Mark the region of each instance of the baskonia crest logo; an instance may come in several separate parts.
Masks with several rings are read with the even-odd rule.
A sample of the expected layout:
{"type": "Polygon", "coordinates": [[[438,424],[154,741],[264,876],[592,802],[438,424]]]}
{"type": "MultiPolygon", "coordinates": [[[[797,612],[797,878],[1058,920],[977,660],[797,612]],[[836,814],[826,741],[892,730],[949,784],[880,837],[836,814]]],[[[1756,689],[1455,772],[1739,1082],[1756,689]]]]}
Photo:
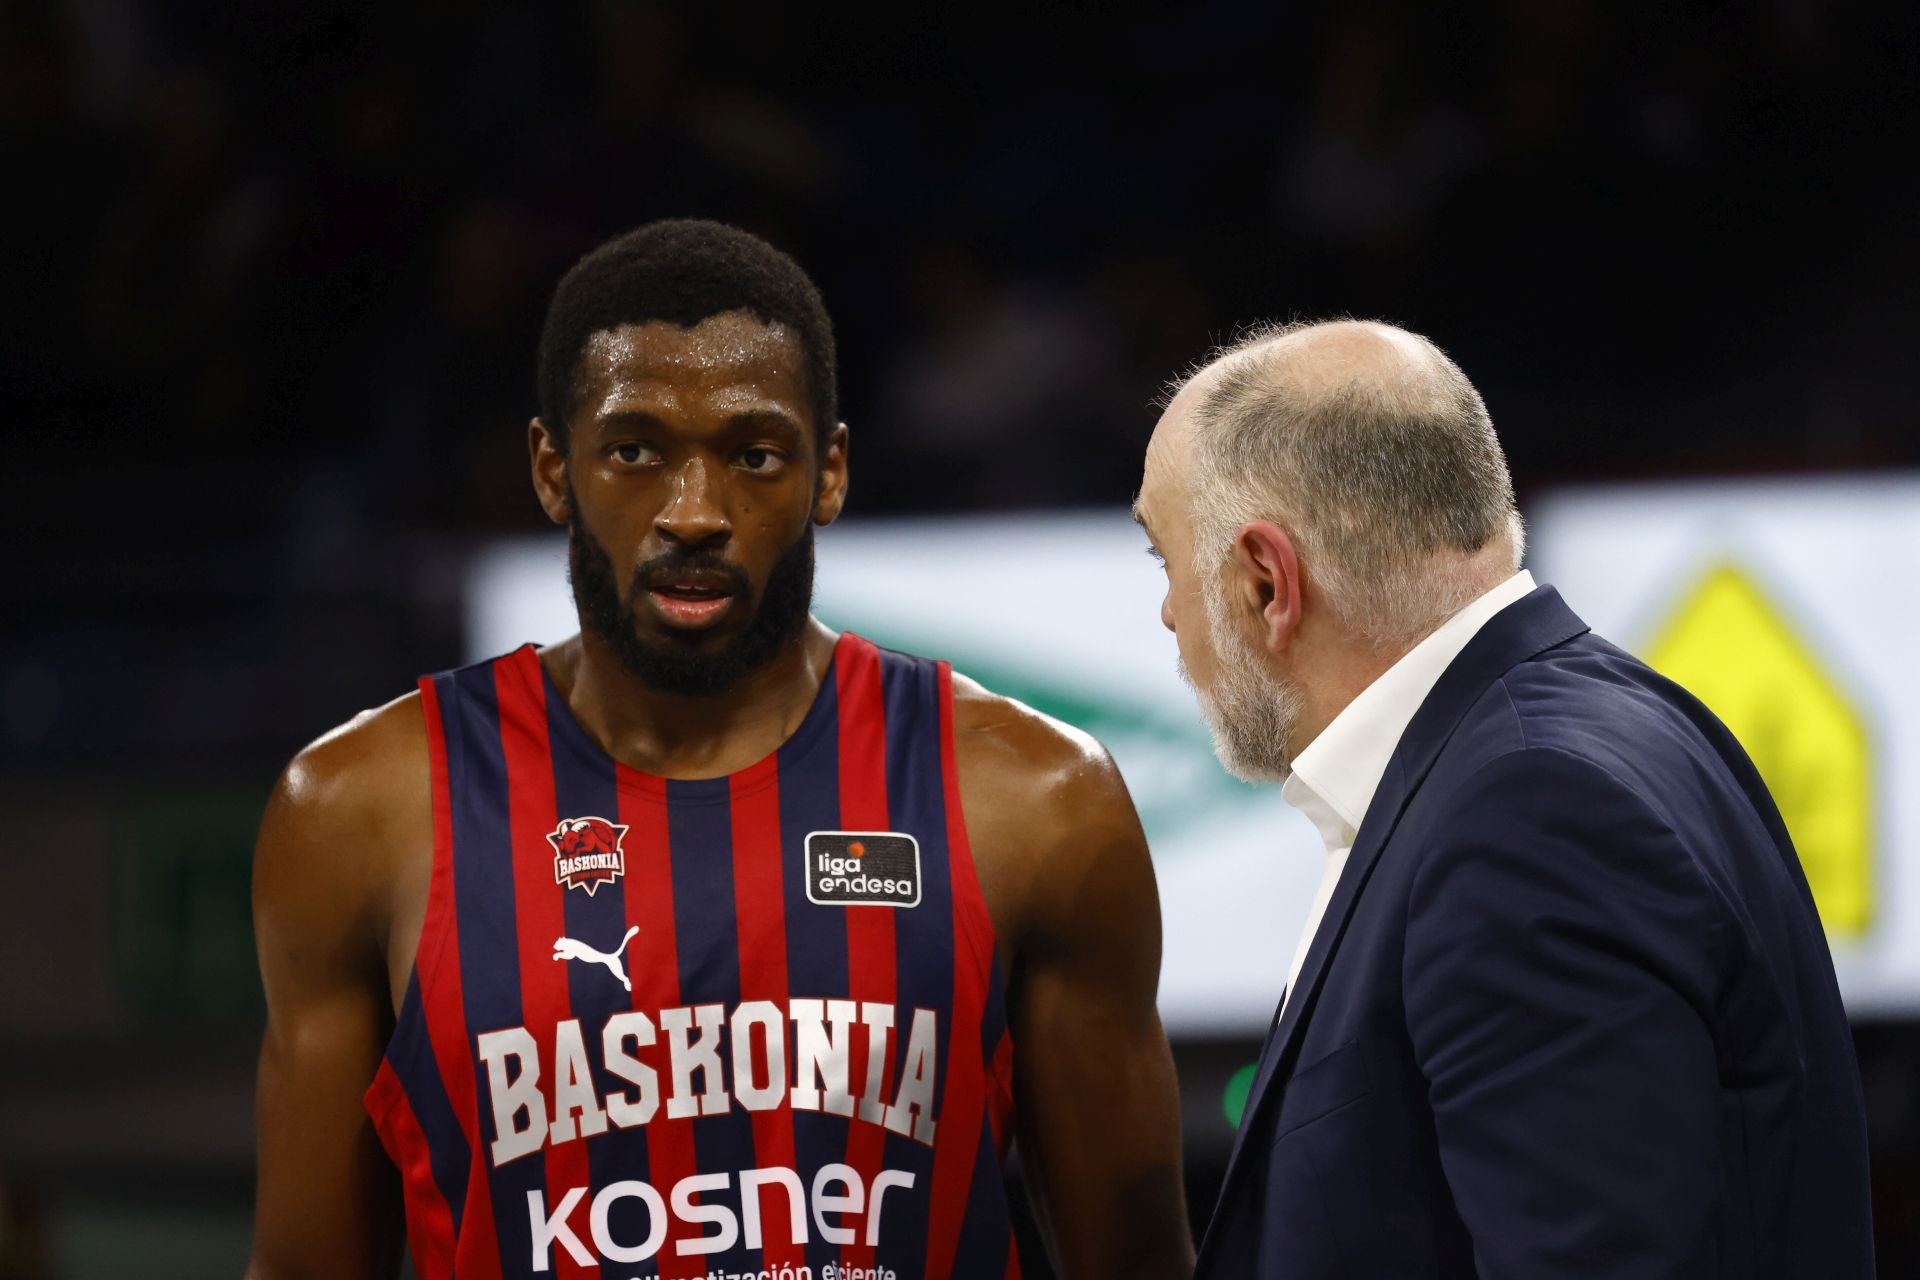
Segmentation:
{"type": "Polygon", "coordinates": [[[623,839],[630,827],[593,816],[563,819],[547,838],[555,850],[555,883],[570,888],[584,888],[591,897],[600,885],[619,879],[624,873],[623,839]]]}

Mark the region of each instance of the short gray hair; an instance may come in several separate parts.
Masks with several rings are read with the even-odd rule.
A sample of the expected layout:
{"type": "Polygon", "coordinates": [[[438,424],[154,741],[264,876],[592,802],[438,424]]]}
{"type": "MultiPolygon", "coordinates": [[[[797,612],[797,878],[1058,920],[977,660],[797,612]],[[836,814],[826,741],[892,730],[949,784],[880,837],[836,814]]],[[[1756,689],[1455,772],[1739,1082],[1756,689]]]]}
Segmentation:
{"type": "Polygon", "coordinates": [[[1278,340],[1319,325],[1296,323],[1257,328],[1214,356],[1206,366],[1210,379],[1192,411],[1192,503],[1197,569],[1204,577],[1216,574],[1231,556],[1235,535],[1249,520],[1273,520],[1293,537],[1306,570],[1342,623],[1381,647],[1407,645],[1425,636],[1484,589],[1435,563],[1442,552],[1475,553],[1504,533],[1513,541],[1513,568],[1518,569],[1524,540],[1507,464],[1483,400],[1466,376],[1435,344],[1411,334],[1430,359],[1413,377],[1337,377],[1308,390],[1278,340]]]}

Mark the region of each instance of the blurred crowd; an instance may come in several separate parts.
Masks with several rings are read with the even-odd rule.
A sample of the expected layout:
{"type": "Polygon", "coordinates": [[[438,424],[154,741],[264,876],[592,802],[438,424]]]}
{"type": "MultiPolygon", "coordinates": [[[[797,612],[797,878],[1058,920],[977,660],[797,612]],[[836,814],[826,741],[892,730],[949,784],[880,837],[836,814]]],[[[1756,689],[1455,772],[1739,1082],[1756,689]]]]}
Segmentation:
{"type": "Polygon", "coordinates": [[[657,215],[703,213],[741,221],[796,252],[820,279],[843,332],[850,412],[886,443],[862,501],[885,509],[1112,501],[1131,479],[1130,432],[1158,382],[1236,324],[1271,314],[1381,311],[1430,329],[1516,404],[1626,407],[1617,428],[1652,443],[1654,421],[1796,389],[1769,419],[1643,460],[1614,439],[1582,446],[1546,417],[1522,422],[1540,469],[1872,462],[1901,447],[1872,375],[1874,308],[1898,300],[1890,267],[1913,265],[1902,206],[1914,180],[1889,147],[1912,128],[1907,44],[1870,17],[1803,0],[1744,5],[1337,5],[1322,17],[1289,7],[1208,3],[1158,17],[870,15],[755,4],[249,3],[17,0],[0,20],[0,130],[16,195],[5,203],[4,394],[36,451],[110,446],[158,456],[320,464],[354,474],[353,502],[438,526],[517,525],[528,513],[516,462],[531,401],[531,348],[548,288],[572,259],[605,236],[657,215]]]}
{"type": "Polygon", "coordinates": [[[152,750],[164,733],[246,754],[289,717],[303,735],[397,670],[450,656],[445,592],[419,570],[447,534],[536,527],[522,460],[536,337],[548,290],[572,260],[605,237],[655,216],[701,214],[741,222],[794,252],[819,279],[839,329],[859,513],[1124,502],[1163,381],[1243,323],[1346,312],[1394,319],[1433,334],[1485,389],[1523,485],[1618,474],[1891,465],[1920,459],[1902,365],[1912,339],[1913,166],[1894,159],[1914,130],[1911,22],[1802,0],[1741,4],[1251,5],[1220,1],[1107,17],[1077,6],[1010,17],[759,4],[465,2],[16,0],[0,11],[0,150],[13,194],[0,203],[0,397],[10,432],[0,588],[31,615],[0,655],[0,753],[86,753],[57,731],[79,711],[133,708],[126,751],[152,750]],[[143,667],[158,647],[170,689],[76,688],[77,672],[143,667]],[[274,675],[326,657],[306,699],[274,675]],[[142,623],[133,652],[101,623],[142,623]]]}

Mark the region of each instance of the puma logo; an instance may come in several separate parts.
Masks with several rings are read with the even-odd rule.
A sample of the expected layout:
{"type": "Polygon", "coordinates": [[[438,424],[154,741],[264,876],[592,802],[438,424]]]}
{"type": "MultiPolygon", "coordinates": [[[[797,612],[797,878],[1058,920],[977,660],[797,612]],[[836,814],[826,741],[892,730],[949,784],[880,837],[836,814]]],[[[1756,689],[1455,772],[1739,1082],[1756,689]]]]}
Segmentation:
{"type": "Polygon", "coordinates": [[[624,969],[622,957],[627,945],[639,930],[637,926],[631,926],[627,931],[619,947],[613,954],[604,953],[580,941],[562,936],[555,941],[553,959],[557,961],[580,960],[604,965],[630,993],[631,985],[624,969]]]}

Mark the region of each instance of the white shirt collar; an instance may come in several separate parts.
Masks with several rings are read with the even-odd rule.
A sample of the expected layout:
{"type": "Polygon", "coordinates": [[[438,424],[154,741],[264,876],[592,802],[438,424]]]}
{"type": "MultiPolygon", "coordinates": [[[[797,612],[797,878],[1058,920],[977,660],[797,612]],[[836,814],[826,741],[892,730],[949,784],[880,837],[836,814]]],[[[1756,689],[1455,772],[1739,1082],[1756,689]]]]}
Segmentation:
{"type": "Polygon", "coordinates": [[[1412,718],[1452,661],[1490,619],[1532,591],[1536,583],[1524,568],[1465,607],[1392,665],[1354,698],[1298,756],[1282,791],[1283,798],[1310,818],[1330,853],[1349,850],[1392,755],[1412,718]]]}

